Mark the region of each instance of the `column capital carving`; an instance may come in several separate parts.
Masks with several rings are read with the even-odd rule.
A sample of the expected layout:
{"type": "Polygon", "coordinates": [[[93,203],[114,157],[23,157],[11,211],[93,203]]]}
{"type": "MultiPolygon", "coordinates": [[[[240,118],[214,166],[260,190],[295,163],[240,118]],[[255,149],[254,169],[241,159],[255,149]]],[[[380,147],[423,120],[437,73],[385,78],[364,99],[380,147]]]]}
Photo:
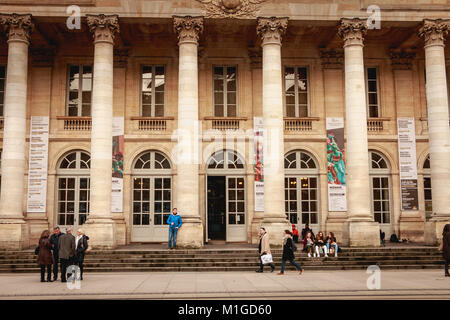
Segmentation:
{"type": "Polygon", "coordinates": [[[354,45],[358,45],[363,46],[364,37],[367,32],[367,25],[366,21],[358,18],[348,19],[350,18],[341,18],[340,23],[338,31],[338,35],[342,38],[344,42],[344,46],[354,45]]]}
{"type": "Polygon", "coordinates": [[[31,14],[18,14],[14,13],[12,14],[0,14],[0,24],[3,25],[4,29],[6,32],[9,41],[19,41],[26,42],[28,45],[30,41],[30,36],[33,28],[33,24],[31,18],[31,14]]]}
{"type": "Polygon", "coordinates": [[[416,52],[414,51],[398,50],[392,50],[391,49],[390,54],[392,69],[395,70],[411,70],[412,68],[412,61],[415,57],[416,56],[416,52]]]}
{"type": "Polygon", "coordinates": [[[199,38],[204,29],[204,18],[200,16],[196,17],[188,16],[173,16],[174,30],[177,34],[179,42],[179,45],[185,43],[193,43],[198,45],[199,38]]]}
{"type": "Polygon", "coordinates": [[[424,19],[422,27],[418,30],[418,36],[423,39],[425,43],[425,47],[430,46],[438,45],[439,46],[444,46],[445,38],[450,28],[450,21],[448,20],[436,19],[438,20],[424,19]]]}
{"type": "Polygon", "coordinates": [[[118,15],[106,15],[102,14],[96,15],[87,14],[86,17],[88,26],[91,33],[93,34],[94,44],[98,42],[104,42],[113,44],[114,40],[115,34],[119,32],[119,22],[118,15]]]}
{"type": "Polygon", "coordinates": [[[283,18],[273,17],[268,18],[266,17],[259,17],[257,20],[257,34],[261,37],[262,41],[262,46],[269,44],[276,44],[281,46],[282,40],[282,36],[286,33],[288,22],[288,17],[283,18]]]}
{"type": "Polygon", "coordinates": [[[322,48],[324,49],[320,49],[320,54],[321,62],[323,69],[342,69],[344,65],[344,53],[342,49],[343,48],[322,48]]]}

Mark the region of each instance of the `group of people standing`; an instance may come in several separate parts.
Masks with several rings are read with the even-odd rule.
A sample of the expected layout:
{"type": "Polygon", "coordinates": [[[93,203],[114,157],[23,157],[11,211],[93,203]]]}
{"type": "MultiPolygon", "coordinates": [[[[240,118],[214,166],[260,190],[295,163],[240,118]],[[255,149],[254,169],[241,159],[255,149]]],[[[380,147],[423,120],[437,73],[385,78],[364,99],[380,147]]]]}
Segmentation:
{"type": "Polygon", "coordinates": [[[77,236],[72,235],[73,231],[73,227],[68,227],[65,234],[61,232],[59,227],[57,225],[54,229],[53,234],[50,235],[49,230],[44,230],[41,235],[39,241],[39,245],[35,252],[38,254],[37,262],[41,269],[41,282],[52,282],[58,280],[58,262],[61,267],[61,282],[67,282],[67,268],[71,265],[77,265],[80,269],[80,280],[83,280],[83,265],[85,255],[89,247],[88,243],[89,237],[87,237],[82,229],[77,229],[77,236]],[[45,269],[47,269],[47,280],[45,280],[45,269]],[[53,280],[51,276],[53,270],[53,280]]]}

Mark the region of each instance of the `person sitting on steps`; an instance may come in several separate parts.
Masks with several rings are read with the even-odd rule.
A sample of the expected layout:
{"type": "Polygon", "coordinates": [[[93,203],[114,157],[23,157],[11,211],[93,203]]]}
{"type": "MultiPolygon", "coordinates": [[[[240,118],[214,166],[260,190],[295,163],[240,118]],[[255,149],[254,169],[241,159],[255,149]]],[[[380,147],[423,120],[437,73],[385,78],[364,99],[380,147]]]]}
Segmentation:
{"type": "Polygon", "coordinates": [[[329,233],[325,241],[328,252],[331,254],[334,252],[334,256],[337,257],[339,248],[337,244],[337,240],[333,232],[329,232],[329,233]]]}

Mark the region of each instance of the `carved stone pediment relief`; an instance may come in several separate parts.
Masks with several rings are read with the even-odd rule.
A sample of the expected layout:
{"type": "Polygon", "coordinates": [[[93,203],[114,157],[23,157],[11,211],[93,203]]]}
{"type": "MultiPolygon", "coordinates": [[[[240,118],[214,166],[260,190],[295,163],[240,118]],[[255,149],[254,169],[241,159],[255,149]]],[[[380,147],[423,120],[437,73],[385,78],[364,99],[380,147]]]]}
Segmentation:
{"type": "Polygon", "coordinates": [[[195,0],[202,3],[206,12],[207,10],[206,18],[255,18],[260,8],[260,5],[267,0],[195,0]]]}

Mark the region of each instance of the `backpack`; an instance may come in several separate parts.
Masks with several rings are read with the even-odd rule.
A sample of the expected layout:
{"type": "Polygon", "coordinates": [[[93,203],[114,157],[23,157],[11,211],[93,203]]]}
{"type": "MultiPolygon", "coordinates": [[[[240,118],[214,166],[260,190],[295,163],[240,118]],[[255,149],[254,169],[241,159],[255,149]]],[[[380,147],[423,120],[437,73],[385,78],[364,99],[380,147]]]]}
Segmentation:
{"type": "Polygon", "coordinates": [[[297,247],[293,241],[292,243],[292,249],[294,252],[297,251],[297,247]]]}
{"type": "Polygon", "coordinates": [[[390,238],[390,242],[393,243],[399,242],[398,238],[397,238],[396,234],[392,234],[390,238]]]}

